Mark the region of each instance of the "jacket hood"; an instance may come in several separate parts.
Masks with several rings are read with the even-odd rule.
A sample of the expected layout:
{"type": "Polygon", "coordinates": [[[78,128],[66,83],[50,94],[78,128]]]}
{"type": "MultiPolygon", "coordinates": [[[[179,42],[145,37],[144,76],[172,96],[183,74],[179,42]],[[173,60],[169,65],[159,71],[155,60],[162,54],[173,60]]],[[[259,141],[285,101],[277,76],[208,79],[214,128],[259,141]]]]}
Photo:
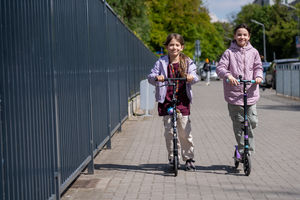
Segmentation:
{"type": "Polygon", "coordinates": [[[232,41],[230,47],[231,50],[240,51],[246,50],[247,51],[253,48],[253,47],[249,41],[248,42],[247,46],[243,47],[241,47],[238,45],[237,45],[236,41],[232,41]]]}

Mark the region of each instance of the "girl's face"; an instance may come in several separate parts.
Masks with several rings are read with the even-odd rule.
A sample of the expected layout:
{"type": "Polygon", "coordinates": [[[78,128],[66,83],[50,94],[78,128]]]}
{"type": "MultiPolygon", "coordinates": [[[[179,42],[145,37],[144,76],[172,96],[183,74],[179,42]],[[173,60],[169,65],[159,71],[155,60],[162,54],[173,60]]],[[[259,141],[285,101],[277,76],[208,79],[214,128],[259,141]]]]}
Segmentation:
{"type": "Polygon", "coordinates": [[[242,47],[246,46],[247,45],[250,38],[250,36],[248,30],[244,28],[239,28],[238,30],[237,28],[236,34],[235,32],[234,38],[239,46],[242,47]]]}
{"type": "Polygon", "coordinates": [[[177,57],[182,50],[183,50],[184,46],[179,43],[181,42],[179,42],[175,39],[173,38],[166,47],[167,50],[170,57],[173,58],[177,57]]]}

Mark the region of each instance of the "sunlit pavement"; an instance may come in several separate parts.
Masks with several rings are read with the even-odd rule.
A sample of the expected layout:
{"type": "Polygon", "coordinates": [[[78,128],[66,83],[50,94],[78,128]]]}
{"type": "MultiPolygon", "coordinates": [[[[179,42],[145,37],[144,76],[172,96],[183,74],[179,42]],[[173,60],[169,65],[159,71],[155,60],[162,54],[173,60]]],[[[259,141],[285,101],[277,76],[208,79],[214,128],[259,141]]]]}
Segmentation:
{"type": "Polygon", "coordinates": [[[193,88],[194,97],[191,111],[192,131],[195,147],[196,172],[187,172],[180,168],[176,178],[167,164],[167,157],[163,131],[162,118],[157,116],[157,110],[153,111],[150,117],[137,117],[127,120],[122,127],[122,132],[116,133],[112,139],[112,149],[102,150],[95,159],[95,174],[89,175],[83,172],[80,176],[62,196],[63,200],[75,199],[80,200],[117,200],[124,199],[128,200],[139,199],[143,200],[150,199],[156,200],[191,199],[199,200],[204,199],[226,200],[255,199],[276,199],[281,200],[300,199],[300,153],[299,149],[300,141],[300,101],[293,100],[284,97],[276,96],[275,91],[268,89],[261,92],[261,98],[257,106],[258,110],[259,124],[255,131],[256,153],[251,156],[252,164],[252,171],[249,177],[245,176],[241,164],[239,170],[235,170],[232,159],[235,142],[231,121],[228,114],[227,105],[224,100],[223,95],[222,81],[212,81],[210,85],[206,86],[205,82],[196,83],[193,88]]]}

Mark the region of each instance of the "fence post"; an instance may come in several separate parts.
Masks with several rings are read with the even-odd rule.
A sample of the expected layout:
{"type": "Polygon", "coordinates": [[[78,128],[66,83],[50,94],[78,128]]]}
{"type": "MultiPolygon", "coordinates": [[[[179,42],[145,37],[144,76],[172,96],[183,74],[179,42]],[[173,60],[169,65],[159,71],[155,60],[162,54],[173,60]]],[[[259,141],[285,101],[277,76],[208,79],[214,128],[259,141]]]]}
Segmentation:
{"type": "Polygon", "coordinates": [[[4,187],[5,183],[4,178],[4,158],[3,154],[4,150],[3,145],[3,138],[2,138],[4,134],[3,128],[2,123],[3,125],[3,119],[2,115],[3,111],[2,106],[2,89],[1,87],[0,94],[0,160],[1,164],[0,169],[0,199],[5,199],[5,194],[4,187]]]}
{"type": "Polygon", "coordinates": [[[54,187],[56,198],[56,200],[60,200],[60,196],[61,176],[61,169],[60,152],[59,131],[59,119],[58,108],[57,79],[57,74],[54,67],[54,47],[55,43],[54,34],[54,5],[53,0],[51,0],[50,3],[50,18],[51,22],[50,26],[51,44],[51,55],[52,69],[51,69],[53,77],[53,89],[52,93],[54,94],[54,116],[55,132],[54,149],[53,153],[54,153],[55,166],[54,175],[53,173],[54,181],[54,187]]]}
{"type": "Polygon", "coordinates": [[[88,173],[90,174],[94,174],[94,156],[93,152],[94,148],[94,137],[93,120],[93,110],[92,93],[92,87],[91,78],[92,80],[91,73],[91,69],[89,69],[89,82],[90,96],[89,94],[90,100],[90,116],[91,124],[90,122],[91,127],[90,136],[90,141],[89,145],[90,145],[89,151],[90,151],[91,160],[88,165],[88,173]]]}
{"type": "MultiPolygon", "coordinates": [[[[107,119],[108,126],[107,124],[108,140],[106,145],[108,149],[111,149],[111,120],[110,105],[111,107],[110,100],[110,86],[109,82],[110,82],[109,66],[107,62],[108,61],[108,57],[109,56],[105,55],[105,60],[104,62],[106,66],[107,79],[106,80],[107,86],[106,84],[107,90],[107,102],[108,106],[107,119]]],[[[107,20],[107,15],[106,0],[104,0],[104,26],[105,32],[104,30],[105,36],[105,49],[107,49],[109,48],[108,41],[108,33],[107,28],[108,25],[107,20]]]]}
{"type": "Polygon", "coordinates": [[[86,0],[86,11],[87,17],[86,15],[87,21],[87,30],[88,34],[87,38],[88,46],[88,61],[89,79],[89,96],[90,118],[90,124],[91,128],[90,133],[90,140],[89,142],[90,148],[89,148],[91,160],[88,165],[88,173],[90,174],[94,174],[94,156],[93,152],[94,148],[94,137],[93,118],[93,111],[92,92],[92,70],[89,68],[91,67],[90,62],[90,37],[89,14],[89,0],[86,0]]]}
{"type": "MultiPolygon", "coordinates": [[[[54,90],[53,92],[55,96],[55,102],[54,100],[55,106],[55,133],[56,131],[55,138],[55,151],[56,149],[54,156],[55,156],[56,166],[54,174],[55,182],[56,199],[58,200],[60,199],[60,195],[61,177],[61,168],[60,149],[60,143],[59,136],[60,138],[59,131],[59,119],[58,102],[57,85],[56,72],[53,68],[54,78],[54,90]]],[[[54,66],[53,67],[54,69],[54,66]]]]}

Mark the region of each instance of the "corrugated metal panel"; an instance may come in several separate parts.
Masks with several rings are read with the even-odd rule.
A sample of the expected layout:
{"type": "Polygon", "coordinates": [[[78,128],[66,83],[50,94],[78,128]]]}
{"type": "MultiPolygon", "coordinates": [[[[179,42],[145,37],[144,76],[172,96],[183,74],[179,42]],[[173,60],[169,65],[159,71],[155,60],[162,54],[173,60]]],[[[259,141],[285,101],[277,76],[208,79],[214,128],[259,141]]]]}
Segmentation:
{"type": "Polygon", "coordinates": [[[5,0],[1,2],[1,25],[2,29],[1,34],[2,45],[1,52],[2,59],[1,68],[1,94],[3,102],[2,106],[2,119],[3,159],[4,189],[3,194],[5,199],[46,199],[55,192],[54,185],[55,155],[54,152],[55,147],[54,143],[55,137],[55,122],[53,116],[54,109],[52,73],[51,68],[51,52],[49,24],[50,19],[49,6],[49,2],[40,0],[26,2],[15,0],[5,0]]]}
{"type": "Polygon", "coordinates": [[[283,65],[277,65],[276,68],[276,92],[282,94],[283,94],[283,65]]]}
{"type": "Polygon", "coordinates": [[[61,182],[63,189],[67,186],[82,169],[79,168],[83,162],[87,162],[87,158],[89,155],[89,149],[91,133],[90,92],[88,61],[89,57],[88,44],[87,5],[85,0],[81,0],[75,1],[71,0],[61,1],[54,1],[54,22],[55,26],[53,29],[54,33],[55,45],[53,46],[55,54],[53,61],[57,86],[56,90],[57,94],[59,131],[61,172],[61,182]]]}
{"type": "Polygon", "coordinates": [[[300,84],[300,64],[294,64],[296,65],[292,65],[291,70],[291,81],[292,79],[291,88],[291,96],[296,97],[300,97],[300,86],[299,88],[300,84]]]}
{"type": "Polygon", "coordinates": [[[110,12],[109,11],[107,17],[108,27],[107,31],[111,34],[106,35],[108,36],[108,51],[109,55],[108,57],[109,67],[108,71],[109,81],[109,85],[110,93],[109,91],[110,99],[110,112],[111,128],[112,126],[111,131],[116,127],[120,125],[119,118],[120,109],[119,106],[119,83],[118,74],[119,72],[117,59],[112,59],[115,58],[119,58],[118,52],[118,48],[115,48],[120,46],[119,39],[117,36],[118,32],[117,28],[118,24],[118,19],[110,12]]]}
{"type": "Polygon", "coordinates": [[[107,65],[105,61],[105,57],[106,49],[105,47],[106,43],[105,23],[104,6],[97,0],[89,1],[89,38],[90,58],[91,82],[91,91],[92,113],[93,125],[94,147],[95,149],[102,148],[104,142],[109,135],[107,127],[108,126],[107,115],[108,111],[106,94],[108,93],[107,86],[107,76],[106,69],[107,65]]]}
{"type": "Polygon", "coordinates": [[[276,92],[287,96],[296,97],[300,97],[300,63],[286,63],[282,64],[278,64],[276,68],[276,92]]]}
{"type": "Polygon", "coordinates": [[[20,0],[2,0],[0,4],[1,12],[1,52],[0,109],[1,131],[0,142],[1,148],[0,197],[6,200],[59,199],[61,192],[73,181],[83,168],[92,163],[93,156],[105,143],[109,144],[109,138],[113,131],[120,128],[121,124],[127,117],[128,99],[138,93],[139,81],[147,74],[154,63],[156,58],[115,15],[101,0],[67,0],[63,1],[55,0],[32,0],[24,2],[20,0]]]}
{"type": "Polygon", "coordinates": [[[291,96],[291,71],[290,67],[291,67],[290,65],[286,65],[283,72],[283,78],[284,82],[283,89],[283,94],[286,95],[291,96]]]}

